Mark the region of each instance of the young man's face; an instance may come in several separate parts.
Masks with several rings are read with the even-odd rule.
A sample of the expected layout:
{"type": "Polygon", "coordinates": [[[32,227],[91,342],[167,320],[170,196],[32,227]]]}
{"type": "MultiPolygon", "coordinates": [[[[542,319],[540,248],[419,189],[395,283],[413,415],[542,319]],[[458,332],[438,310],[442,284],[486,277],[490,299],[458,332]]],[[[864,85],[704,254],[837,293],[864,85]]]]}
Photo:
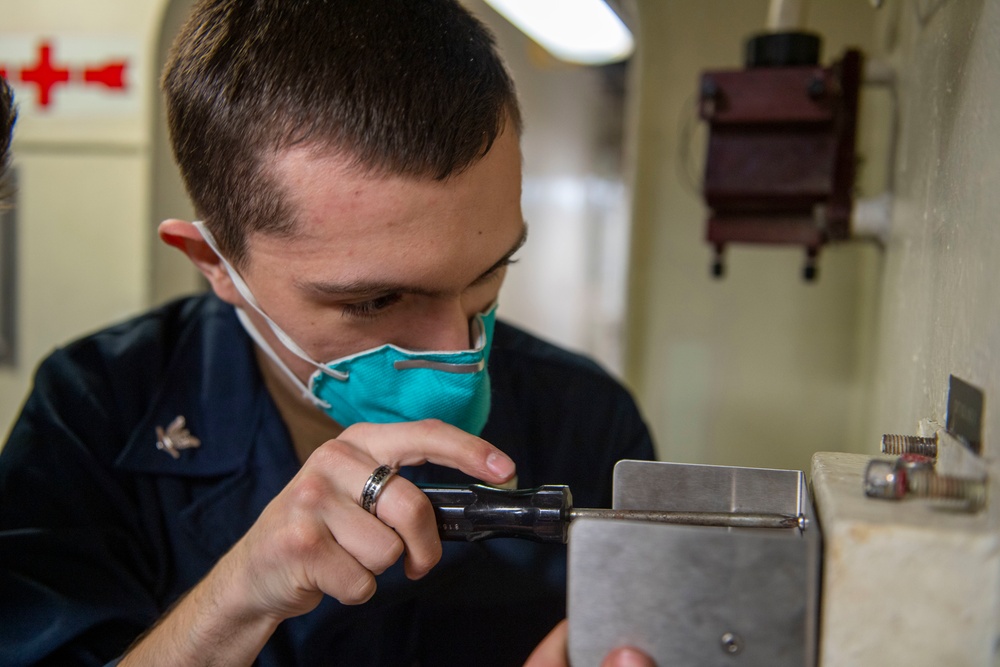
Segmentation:
{"type": "MultiPolygon", "coordinates": [[[[470,348],[470,319],[496,301],[507,262],[524,240],[526,231],[520,208],[521,180],[520,152],[515,132],[506,129],[483,159],[458,175],[443,181],[397,176],[373,176],[348,168],[349,160],[337,155],[315,155],[304,149],[288,150],[274,165],[275,176],[297,214],[296,232],[288,239],[257,233],[248,238],[248,262],[240,272],[264,311],[317,362],[328,361],[386,343],[416,350],[456,350],[470,348]]],[[[274,340],[269,328],[251,307],[243,307],[293,371],[304,380],[315,370],[274,340]]]]}

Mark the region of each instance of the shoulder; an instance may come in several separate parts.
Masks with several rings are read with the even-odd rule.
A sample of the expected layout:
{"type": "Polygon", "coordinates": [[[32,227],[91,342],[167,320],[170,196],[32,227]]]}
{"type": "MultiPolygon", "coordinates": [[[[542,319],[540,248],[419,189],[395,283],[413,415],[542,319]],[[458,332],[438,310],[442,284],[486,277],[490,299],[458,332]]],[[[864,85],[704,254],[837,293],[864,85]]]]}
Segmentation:
{"type": "Polygon", "coordinates": [[[109,391],[121,390],[135,394],[143,387],[148,386],[179,363],[193,362],[202,356],[201,350],[215,338],[221,337],[230,340],[239,327],[232,308],[209,293],[177,300],[79,338],[52,352],[40,365],[35,378],[35,389],[42,389],[48,380],[75,376],[75,382],[106,385],[109,391]]]}
{"type": "Polygon", "coordinates": [[[25,416],[79,415],[81,423],[93,424],[103,419],[123,427],[139,419],[162,392],[169,376],[178,374],[197,379],[201,375],[197,370],[208,348],[220,346],[211,342],[212,338],[231,341],[239,326],[231,308],[210,294],[178,300],[82,337],[54,351],[39,365],[34,378],[34,386],[25,405],[25,416]]]}
{"type": "Polygon", "coordinates": [[[57,461],[69,450],[95,459],[110,468],[134,444],[140,453],[157,425],[166,425],[179,414],[190,420],[205,419],[205,402],[223,400],[229,405],[250,406],[259,387],[251,344],[235,316],[233,308],[211,295],[184,298],[85,336],[54,351],[36,370],[33,386],[2,450],[8,463],[19,456],[57,461]]]}
{"type": "Polygon", "coordinates": [[[578,374],[596,379],[611,379],[609,374],[598,364],[588,357],[568,350],[546,341],[504,321],[497,320],[491,354],[503,357],[505,363],[518,363],[565,373],[578,374]]]}
{"type": "Polygon", "coordinates": [[[530,374],[534,383],[547,382],[556,382],[565,390],[571,390],[575,387],[600,387],[616,394],[628,395],[624,387],[602,367],[590,358],[550,343],[506,322],[497,321],[491,355],[491,374],[510,375],[530,374]]]}
{"type": "Polygon", "coordinates": [[[124,370],[142,368],[147,372],[158,363],[166,363],[184,344],[201,335],[214,324],[236,323],[231,308],[210,294],[183,298],[82,337],[55,351],[43,364],[76,361],[82,363],[101,361],[112,370],[124,370]]]}
{"type": "Polygon", "coordinates": [[[545,422],[565,430],[570,422],[578,428],[590,428],[596,420],[606,424],[624,419],[645,432],[635,401],[626,387],[592,359],[550,343],[507,323],[497,322],[490,360],[490,372],[495,401],[508,403],[523,417],[533,415],[528,421],[539,424],[545,422]]]}
{"type": "Polygon", "coordinates": [[[636,403],[627,388],[593,360],[545,341],[506,323],[497,322],[490,362],[493,403],[489,422],[483,436],[512,455],[517,463],[521,485],[532,486],[557,481],[571,485],[576,500],[590,506],[607,506],[611,501],[612,468],[621,459],[652,459],[654,454],[650,435],[636,403]]]}

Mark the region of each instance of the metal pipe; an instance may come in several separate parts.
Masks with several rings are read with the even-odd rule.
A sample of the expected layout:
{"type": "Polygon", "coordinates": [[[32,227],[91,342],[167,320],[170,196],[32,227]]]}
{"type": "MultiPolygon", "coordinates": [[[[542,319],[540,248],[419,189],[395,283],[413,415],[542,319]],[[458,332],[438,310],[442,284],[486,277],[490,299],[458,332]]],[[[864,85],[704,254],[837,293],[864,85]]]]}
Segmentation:
{"type": "Polygon", "coordinates": [[[805,21],[806,0],[770,0],[766,27],[768,32],[791,32],[801,30],[805,21]]]}

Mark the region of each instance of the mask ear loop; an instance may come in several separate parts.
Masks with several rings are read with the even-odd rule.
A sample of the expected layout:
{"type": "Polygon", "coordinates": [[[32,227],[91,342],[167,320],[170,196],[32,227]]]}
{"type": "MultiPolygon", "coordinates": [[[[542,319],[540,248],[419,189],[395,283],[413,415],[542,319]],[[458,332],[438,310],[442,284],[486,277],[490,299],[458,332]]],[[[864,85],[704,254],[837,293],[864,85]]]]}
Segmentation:
{"type": "Polygon", "coordinates": [[[280,358],[269,344],[263,337],[242,308],[235,307],[236,314],[245,331],[267,355],[289,378],[295,386],[299,388],[303,397],[318,407],[327,409],[331,407],[329,403],[314,395],[309,389],[291,370],[280,358]]]}
{"type": "MultiPolygon", "coordinates": [[[[348,379],[348,373],[329,368],[315,361],[276,324],[262,309],[243,279],[220,251],[213,236],[202,221],[194,221],[193,223],[209,246],[220,259],[238,292],[265,320],[277,338],[289,351],[327,375],[342,381],[348,379]]],[[[306,395],[319,401],[277,356],[250,321],[246,315],[237,307],[237,313],[245,328],[248,328],[251,336],[265,351],[303,390],[306,395]]]]}

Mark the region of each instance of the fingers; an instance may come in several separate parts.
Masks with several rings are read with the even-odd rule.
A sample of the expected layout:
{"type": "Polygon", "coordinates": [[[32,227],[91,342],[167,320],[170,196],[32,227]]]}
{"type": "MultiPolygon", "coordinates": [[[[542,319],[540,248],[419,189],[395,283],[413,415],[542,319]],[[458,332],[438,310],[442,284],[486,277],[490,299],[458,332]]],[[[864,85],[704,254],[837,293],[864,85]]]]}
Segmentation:
{"type": "Polygon", "coordinates": [[[441,559],[442,549],[433,509],[426,495],[406,479],[394,475],[383,483],[373,514],[360,507],[360,494],[371,474],[380,464],[396,468],[430,462],[451,467],[490,483],[502,483],[514,475],[514,464],[504,453],[483,440],[437,420],[385,425],[357,424],[313,452],[294,479],[271,502],[228,560],[242,571],[241,579],[255,606],[284,618],[306,612],[318,604],[320,591],[350,605],[366,601],[375,593],[376,577],[405,554],[404,568],[408,578],[422,577],[441,559]]]}
{"type": "Polygon", "coordinates": [[[319,488],[299,500],[322,516],[338,542],[351,554],[377,574],[382,572],[405,552],[405,574],[412,579],[423,577],[440,559],[442,548],[433,509],[425,494],[407,480],[394,475],[385,482],[375,504],[376,516],[359,507],[359,497],[367,479],[377,465],[367,454],[338,440],[326,443],[310,457],[310,469],[301,471],[297,486],[313,485],[319,488]]]}
{"type": "MultiPolygon", "coordinates": [[[[564,619],[549,633],[530,655],[523,667],[568,667],[568,620],[564,619]]],[[[600,667],[656,667],[654,661],[642,652],[636,649],[628,647],[622,647],[609,652],[602,662],[600,667]]]]}
{"type": "MultiPolygon", "coordinates": [[[[317,463],[301,471],[289,486],[288,491],[293,506],[306,521],[311,517],[319,518],[321,527],[349,554],[371,573],[380,574],[397,561],[404,552],[405,546],[399,534],[388,525],[360,507],[357,497],[349,491],[342,490],[335,477],[325,468],[331,468],[348,475],[348,487],[355,486],[353,478],[361,478],[368,464],[357,460],[347,451],[331,447],[318,457],[317,463]]],[[[394,478],[390,478],[383,488],[388,489],[394,478]]],[[[399,480],[404,484],[417,490],[405,480],[399,480]]],[[[363,481],[356,484],[359,492],[363,481]]]]}
{"type": "Polygon", "coordinates": [[[644,653],[634,648],[626,647],[613,650],[609,653],[601,663],[601,667],[656,667],[655,662],[644,653]]]}
{"type": "Polygon", "coordinates": [[[406,557],[404,563],[404,571],[409,579],[418,579],[426,574],[440,560],[442,553],[442,546],[432,505],[426,495],[422,491],[406,480],[395,477],[388,482],[376,507],[378,518],[395,531],[405,544],[406,557]]]}
{"type": "Polygon", "coordinates": [[[515,471],[515,464],[507,455],[484,440],[438,420],[393,424],[357,424],[345,430],[338,439],[366,452],[377,462],[395,467],[419,465],[429,462],[454,468],[489,483],[500,484],[512,478],[515,471]]]}
{"type": "MultiPolygon", "coordinates": [[[[488,482],[503,483],[512,477],[515,471],[514,463],[503,452],[481,439],[440,421],[429,420],[420,422],[397,424],[358,424],[344,431],[338,439],[323,446],[331,448],[349,446],[370,456],[369,464],[383,464],[396,468],[430,462],[455,468],[488,482]]],[[[404,540],[406,557],[404,564],[406,575],[413,580],[422,577],[440,560],[442,549],[432,506],[424,494],[403,479],[391,478],[384,486],[376,506],[377,516],[395,531],[404,540]]],[[[357,488],[364,486],[364,478],[358,476],[357,488]]]]}
{"type": "Polygon", "coordinates": [[[346,604],[357,604],[367,601],[376,591],[375,577],[369,565],[362,564],[357,555],[349,553],[336,540],[326,524],[304,509],[280,496],[265,509],[259,520],[220,562],[222,568],[236,583],[224,587],[227,592],[242,592],[248,615],[261,614],[282,619],[306,613],[317,606],[325,593],[346,604]]]}
{"type": "Polygon", "coordinates": [[[440,560],[442,549],[432,506],[426,496],[410,482],[397,476],[390,477],[383,485],[375,505],[377,520],[358,507],[361,492],[374,469],[381,463],[395,468],[430,461],[458,468],[488,480],[500,482],[513,475],[513,464],[508,457],[487,442],[441,422],[430,421],[404,424],[375,425],[371,424],[357,425],[315,451],[296,480],[297,487],[314,485],[318,488],[300,498],[300,503],[322,515],[338,543],[374,573],[380,573],[405,553],[404,571],[411,580],[424,576],[440,560]],[[496,461],[500,462],[500,475],[489,468],[496,461]],[[393,537],[377,537],[386,532],[393,537]]]}
{"type": "Polygon", "coordinates": [[[380,521],[364,510],[347,508],[332,519],[331,532],[340,546],[355,558],[366,569],[375,575],[381,574],[392,565],[403,555],[406,548],[403,539],[388,525],[380,521]]]}
{"type": "Polygon", "coordinates": [[[374,573],[360,562],[354,554],[349,553],[327,532],[324,536],[318,531],[314,534],[305,533],[294,547],[304,558],[311,562],[310,572],[312,580],[312,588],[328,595],[347,605],[361,604],[369,600],[376,593],[377,586],[374,573]]]}
{"type": "Polygon", "coordinates": [[[564,667],[568,666],[567,646],[568,620],[564,619],[552,630],[534,650],[526,662],[524,667],[564,667]]]}

